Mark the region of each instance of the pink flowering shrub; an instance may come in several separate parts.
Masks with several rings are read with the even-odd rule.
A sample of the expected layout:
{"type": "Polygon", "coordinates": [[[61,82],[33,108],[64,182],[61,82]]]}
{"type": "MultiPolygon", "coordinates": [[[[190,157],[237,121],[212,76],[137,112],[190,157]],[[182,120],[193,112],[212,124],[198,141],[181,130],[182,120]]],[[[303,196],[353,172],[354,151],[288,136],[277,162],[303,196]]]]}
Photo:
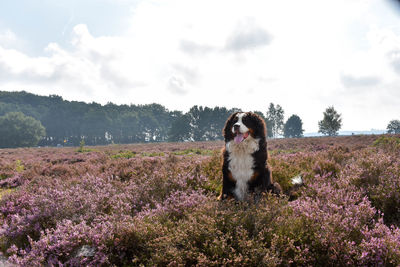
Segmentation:
{"type": "Polygon", "coordinates": [[[181,143],[97,147],[81,153],[72,148],[55,149],[51,148],[32,149],[0,150],[0,191],[7,192],[0,195],[0,249],[10,262],[20,266],[149,266],[182,265],[285,266],[289,265],[332,266],[354,265],[359,266],[400,266],[400,186],[400,161],[397,150],[392,147],[397,142],[375,141],[378,137],[351,136],[331,138],[311,138],[269,141],[270,159],[274,179],[281,184],[285,192],[292,192],[291,178],[301,174],[305,185],[296,190],[296,199],[288,202],[288,197],[267,194],[257,202],[216,201],[221,185],[221,163],[220,150],[223,142],[181,143]]]}
{"type": "Polygon", "coordinates": [[[395,154],[385,153],[381,151],[366,150],[358,153],[343,171],[343,176],[346,177],[349,182],[355,185],[366,195],[367,195],[373,206],[380,210],[384,215],[384,223],[400,225],[400,162],[398,158],[395,154]]]}

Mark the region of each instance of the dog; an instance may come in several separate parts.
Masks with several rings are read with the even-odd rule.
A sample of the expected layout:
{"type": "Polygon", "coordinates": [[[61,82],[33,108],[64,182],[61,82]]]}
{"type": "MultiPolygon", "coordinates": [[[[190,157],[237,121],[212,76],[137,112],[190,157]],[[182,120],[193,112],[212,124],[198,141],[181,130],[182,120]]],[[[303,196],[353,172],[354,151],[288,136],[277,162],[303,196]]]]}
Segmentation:
{"type": "Polygon", "coordinates": [[[261,193],[270,191],[278,195],[282,192],[280,185],[273,182],[271,171],[267,163],[268,157],[266,135],[266,125],[263,119],[257,114],[250,112],[236,112],[231,115],[226,122],[223,131],[225,145],[222,151],[223,158],[222,171],[222,190],[219,199],[232,198],[241,201],[248,199],[250,193],[261,193]]]}

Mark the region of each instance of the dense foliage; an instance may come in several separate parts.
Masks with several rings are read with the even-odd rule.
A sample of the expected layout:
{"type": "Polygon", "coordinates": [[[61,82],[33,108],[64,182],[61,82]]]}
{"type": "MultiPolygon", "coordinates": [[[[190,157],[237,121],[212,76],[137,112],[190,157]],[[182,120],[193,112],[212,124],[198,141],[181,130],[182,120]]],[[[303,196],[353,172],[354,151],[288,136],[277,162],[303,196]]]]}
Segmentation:
{"type": "Polygon", "coordinates": [[[400,132],[400,120],[394,120],[390,121],[387,127],[388,133],[397,134],[399,134],[400,132]]]}
{"type": "Polygon", "coordinates": [[[331,106],[326,109],[323,113],[323,118],[322,120],[318,122],[319,129],[318,133],[319,132],[325,135],[334,136],[338,135],[338,132],[342,125],[342,121],[341,114],[340,114],[335,110],[333,106],[331,106]]]}
{"type": "Polygon", "coordinates": [[[302,137],[303,135],[304,130],[302,129],[303,125],[302,121],[299,116],[296,115],[292,115],[286,122],[284,125],[284,136],[285,138],[302,137]]]}
{"type": "Polygon", "coordinates": [[[26,116],[20,112],[10,112],[0,117],[0,148],[5,148],[28,147],[37,145],[40,140],[45,136],[45,129],[40,122],[32,117],[26,116]]]}
{"type": "Polygon", "coordinates": [[[82,139],[89,145],[119,144],[153,142],[174,141],[199,141],[218,140],[222,138],[221,130],[230,114],[239,109],[228,109],[224,107],[217,107],[211,108],[199,106],[194,106],[186,114],[179,111],[170,111],[160,104],[138,105],[118,105],[111,103],[104,105],[64,100],[59,96],[52,95],[48,97],[36,95],[24,92],[0,92],[0,116],[4,115],[9,112],[21,112],[40,121],[46,130],[46,137],[40,141],[39,146],[55,146],[59,144],[67,146],[78,146],[82,139]]]}
{"type": "Polygon", "coordinates": [[[16,149],[0,150],[0,184],[1,188],[0,213],[1,227],[0,248],[10,261],[20,266],[116,266],[188,265],[217,266],[223,265],[248,266],[285,266],[289,265],[328,266],[356,265],[363,266],[400,266],[400,136],[351,136],[321,138],[279,139],[269,142],[270,160],[274,177],[287,193],[293,189],[288,179],[301,173],[306,185],[297,190],[295,200],[268,195],[258,203],[217,202],[216,198],[221,186],[220,152],[223,142],[142,144],[138,145],[114,145],[89,149],[65,148],[16,149]]]}

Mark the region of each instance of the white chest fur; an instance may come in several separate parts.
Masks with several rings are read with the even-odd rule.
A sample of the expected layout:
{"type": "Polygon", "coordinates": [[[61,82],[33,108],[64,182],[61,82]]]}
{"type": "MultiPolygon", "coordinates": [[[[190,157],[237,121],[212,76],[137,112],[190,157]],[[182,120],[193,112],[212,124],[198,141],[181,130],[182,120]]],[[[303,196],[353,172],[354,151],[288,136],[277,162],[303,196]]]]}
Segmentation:
{"type": "Polygon", "coordinates": [[[259,139],[255,139],[250,136],[245,140],[237,145],[234,141],[227,142],[226,146],[226,150],[230,153],[229,158],[229,169],[231,172],[233,177],[236,181],[236,187],[234,193],[239,200],[243,200],[247,193],[248,187],[247,183],[251,178],[253,174],[254,158],[253,160],[252,154],[259,149],[259,139]]]}

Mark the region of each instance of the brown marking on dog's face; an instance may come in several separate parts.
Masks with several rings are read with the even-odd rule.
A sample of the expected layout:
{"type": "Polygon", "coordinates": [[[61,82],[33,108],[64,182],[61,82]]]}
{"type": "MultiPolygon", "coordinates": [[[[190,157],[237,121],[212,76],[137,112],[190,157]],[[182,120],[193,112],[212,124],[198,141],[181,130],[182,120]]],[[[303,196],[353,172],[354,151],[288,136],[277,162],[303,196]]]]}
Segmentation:
{"type": "Polygon", "coordinates": [[[255,136],[254,137],[254,132],[255,132],[253,128],[249,128],[249,132],[252,137],[254,138],[255,136]]]}

